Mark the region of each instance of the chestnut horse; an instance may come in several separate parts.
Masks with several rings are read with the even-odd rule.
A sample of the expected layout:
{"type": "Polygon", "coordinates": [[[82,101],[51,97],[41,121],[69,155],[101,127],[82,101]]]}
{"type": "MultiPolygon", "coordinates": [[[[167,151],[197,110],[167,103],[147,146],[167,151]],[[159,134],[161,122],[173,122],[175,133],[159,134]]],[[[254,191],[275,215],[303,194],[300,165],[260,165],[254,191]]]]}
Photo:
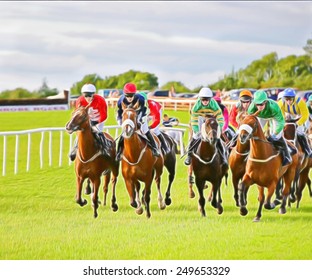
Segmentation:
{"type": "Polygon", "coordinates": [[[240,214],[244,216],[247,215],[248,211],[246,207],[247,203],[247,193],[250,186],[254,184],[258,184],[258,195],[259,207],[254,221],[260,221],[262,209],[263,205],[265,209],[275,209],[275,204],[270,202],[273,194],[274,194],[277,184],[280,178],[283,177],[284,185],[282,196],[283,197],[279,212],[282,214],[286,213],[286,204],[290,189],[295,176],[296,167],[298,163],[298,153],[292,155],[292,163],[282,167],[282,158],[279,151],[276,151],[271,142],[267,141],[261,126],[257,118],[257,113],[251,115],[247,115],[242,122],[239,131],[239,141],[243,143],[250,142],[250,154],[247,160],[246,170],[242,180],[238,187],[239,193],[240,214]],[[267,188],[267,196],[265,200],[264,188],[267,188]]]}
{"type": "MultiPolygon", "coordinates": [[[[124,145],[122,161],[121,160],[122,173],[130,199],[130,205],[136,209],[136,213],[140,215],[143,213],[142,203],[145,205],[147,219],[151,217],[150,206],[150,201],[151,187],[154,176],[158,192],[158,205],[160,209],[165,209],[166,205],[163,200],[160,188],[161,176],[163,172],[164,160],[162,154],[158,157],[154,157],[151,150],[148,146],[148,140],[145,135],[141,134],[138,128],[137,115],[136,110],[138,106],[138,102],[132,107],[126,107],[123,103],[122,126],[122,134],[124,138],[124,145]],[[144,182],[145,186],[142,195],[142,202],[139,198],[140,193],[140,182],[144,182]]],[[[156,136],[152,134],[157,144],[160,146],[160,142],[156,136]]]]}
{"type": "Polygon", "coordinates": [[[118,211],[118,206],[116,202],[115,188],[119,171],[119,163],[115,161],[116,149],[114,140],[108,133],[104,132],[104,136],[112,142],[111,146],[107,148],[112,157],[102,155],[95,138],[90,123],[88,112],[88,107],[79,107],[73,112],[70,120],[66,125],[66,131],[70,134],[77,131],[78,145],[77,156],[75,160],[76,186],[76,202],[81,206],[87,205],[87,200],[82,199],[81,195],[83,183],[87,177],[91,182],[93,187],[92,204],[94,211],[94,218],[98,216],[97,210],[99,206],[98,194],[102,175],[104,176],[104,183],[103,187],[104,195],[104,200],[103,204],[106,205],[106,198],[108,190],[108,185],[112,174],[112,194],[111,207],[113,211],[118,211]]]}
{"type": "Polygon", "coordinates": [[[227,176],[228,169],[228,165],[221,165],[221,156],[216,146],[216,142],[218,138],[218,132],[220,128],[216,119],[213,115],[208,115],[205,118],[205,122],[201,126],[201,137],[200,142],[196,150],[192,155],[192,166],[195,178],[196,185],[199,195],[199,201],[198,199],[200,214],[201,212],[202,217],[206,217],[205,208],[205,203],[204,192],[206,180],[212,184],[212,189],[210,193],[212,194],[211,205],[218,210],[218,215],[223,213],[222,201],[221,196],[221,183],[224,176],[227,176]]]}

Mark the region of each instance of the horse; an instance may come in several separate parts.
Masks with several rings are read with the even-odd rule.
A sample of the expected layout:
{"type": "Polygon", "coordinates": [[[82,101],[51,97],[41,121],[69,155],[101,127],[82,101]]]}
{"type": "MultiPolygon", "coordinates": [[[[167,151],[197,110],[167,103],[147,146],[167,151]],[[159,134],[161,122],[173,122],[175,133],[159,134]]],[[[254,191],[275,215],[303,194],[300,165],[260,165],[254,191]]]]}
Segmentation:
{"type": "Polygon", "coordinates": [[[205,115],[205,122],[201,126],[201,138],[198,146],[196,150],[192,155],[192,160],[191,164],[194,172],[196,186],[199,194],[199,198],[198,203],[200,212],[202,217],[206,217],[205,207],[204,188],[205,190],[206,180],[212,184],[211,196],[212,194],[211,205],[217,209],[217,214],[222,214],[223,212],[221,193],[221,183],[224,176],[227,176],[228,169],[228,165],[221,165],[221,156],[218,151],[216,144],[219,135],[218,134],[219,126],[216,118],[212,115],[205,115]]]}
{"type": "Polygon", "coordinates": [[[162,151],[164,159],[164,165],[166,168],[168,172],[168,184],[165,196],[165,202],[168,207],[171,203],[171,187],[175,177],[176,167],[176,159],[177,145],[175,141],[172,137],[167,134],[163,132],[161,132],[167,143],[170,150],[170,152],[166,154],[162,151]]]}
{"type": "MultiPolygon", "coordinates": [[[[119,169],[119,163],[115,161],[116,149],[114,140],[108,133],[104,132],[104,136],[112,142],[111,146],[107,148],[112,157],[102,155],[99,145],[97,143],[92,130],[88,113],[88,106],[84,107],[78,107],[72,114],[71,118],[66,125],[66,131],[70,134],[77,132],[78,144],[77,156],[75,160],[76,186],[76,201],[81,207],[87,205],[87,200],[83,199],[81,195],[83,183],[87,178],[91,182],[93,187],[92,200],[92,204],[94,211],[94,218],[98,217],[97,209],[98,209],[100,203],[98,199],[98,195],[102,174],[104,177],[104,183],[103,187],[104,195],[104,207],[106,204],[106,197],[107,197],[109,181],[111,180],[112,186],[112,194],[111,207],[114,212],[118,210],[118,206],[116,202],[116,196],[115,191],[119,169]]],[[[90,191],[87,186],[87,193],[90,191]]]]}
{"type": "MultiPolygon", "coordinates": [[[[138,125],[136,109],[138,108],[138,102],[133,106],[128,107],[124,104],[122,104],[123,109],[122,120],[122,133],[124,140],[123,156],[121,162],[122,175],[129,195],[131,206],[136,209],[136,213],[140,216],[143,212],[142,203],[144,204],[146,211],[146,217],[151,218],[150,203],[151,186],[154,176],[158,192],[158,205],[161,210],[165,209],[166,205],[162,196],[160,187],[164,164],[164,159],[162,154],[158,157],[154,157],[151,150],[148,146],[148,140],[145,135],[141,135],[138,125]],[[142,195],[142,201],[139,197],[140,187],[140,182],[143,182],[145,186],[142,195]]],[[[160,142],[156,135],[151,132],[158,146],[160,146],[160,142]]]]}
{"type": "Polygon", "coordinates": [[[298,163],[298,153],[292,155],[292,163],[282,167],[282,157],[279,151],[276,151],[271,142],[267,141],[261,126],[257,118],[259,111],[252,115],[247,115],[242,122],[239,131],[239,141],[243,143],[250,142],[250,153],[246,165],[246,170],[242,180],[238,187],[239,196],[240,214],[243,216],[247,215],[248,211],[246,207],[247,203],[247,193],[250,186],[254,184],[258,184],[258,195],[259,207],[254,221],[256,222],[260,221],[262,209],[263,207],[270,210],[275,208],[275,204],[270,202],[273,194],[274,194],[277,183],[282,176],[284,181],[284,186],[282,194],[282,202],[279,211],[280,214],[286,214],[286,202],[289,194],[292,181],[294,180],[296,167],[298,163]],[[265,200],[264,188],[267,188],[267,196],[265,200]]]}
{"type": "Polygon", "coordinates": [[[239,207],[238,185],[240,181],[243,177],[245,173],[246,166],[248,155],[249,155],[250,145],[249,141],[245,142],[247,143],[242,143],[239,138],[236,144],[231,150],[228,161],[229,163],[229,167],[231,171],[232,175],[232,183],[234,190],[234,199],[237,207],[239,207]]]}

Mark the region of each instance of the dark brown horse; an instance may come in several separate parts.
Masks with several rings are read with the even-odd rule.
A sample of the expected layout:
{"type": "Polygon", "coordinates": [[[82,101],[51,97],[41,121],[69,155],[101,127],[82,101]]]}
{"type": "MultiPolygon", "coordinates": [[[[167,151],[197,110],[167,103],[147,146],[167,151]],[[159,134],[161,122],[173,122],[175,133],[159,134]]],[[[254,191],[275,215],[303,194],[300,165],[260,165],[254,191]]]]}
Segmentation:
{"type": "Polygon", "coordinates": [[[239,196],[240,212],[243,216],[247,215],[248,211],[246,207],[247,203],[247,193],[250,186],[254,184],[258,185],[259,196],[258,194],[259,207],[254,221],[260,221],[262,209],[263,205],[267,209],[275,209],[275,204],[271,202],[272,195],[274,194],[277,184],[280,178],[283,177],[284,183],[284,187],[282,193],[283,197],[279,213],[283,214],[286,213],[286,203],[295,174],[296,167],[298,163],[298,153],[292,155],[292,163],[282,167],[282,157],[279,152],[274,148],[272,143],[267,140],[264,134],[261,126],[257,118],[257,114],[245,116],[239,131],[239,141],[243,143],[250,141],[250,153],[248,159],[247,158],[246,170],[241,183],[239,185],[239,196]],[[267,188],[267,196],[265,200],[264,188],[267,188]]]}
{"type": "Polygon", "coordinates": [[[166,205],[170,205],[171,203],[171,187],[175,177],[176,169],[176,159],[177,145],[174,139],[169,135],[165,133],[161,132],[167,143],[170,150],[170,152],[166,154],[164,152],[164,165],[166,168],[168,172],[168,185],[167,187],[165,201],[166,205]]]}
{"type": "MultiPolygon", "coordinates": [[[[165,209],[166,205],[163,199],[160,188],[161,176],[163,172],[164,160],[163,156],[158,157],[154,157],[151,150],[148,145],[148,141],[144,134],[143,136],[138,129],[137,116],[136,110],[138,105],[134,105],[133,108],[129,107],[127,108],[123,103],[122,126],[122,134],[124,138],[124,144],[123,155],[121,165],[122,169],[122,173],[130,199],[130,205],[136,209],[136,213],[140,215],[143,213],[142,202],[145,206],[147,219],[151,217],[150,206],[151,185],[152,184],[154,176],[158,192],[158,205],[160,209],[165,209]],[[143,182],[145,186],[142,195],[142,201],[139,197],[140,193],[140,182],[143,182]]],[[[153,137],[160,147],[160,142],[154,134],[153,137]]]]}
{"type": "Polygon", "coordinates": [[[113,211],[117,211],[118,207],[116,200],[115,190],[119,169],[119,163],[115,161],[116,149],[114,140],[108,133],[104,132],[104,136],[112,142],[111,146],[107,147],[112,157],[108,157],[101,154],[100,148],[97,143],[91,126],[87,107],[80,107],[74,111],[70,120],[66,125],[66,131],[70,134],[77,131],[78,145],[77,156],[75,160],[76,186],[77,184],[76,197],[76,202],[81,206],[87,205],[87,200],[82,199],[81,195],[83,183],[87,178],[91,181],[93,188],[92,201],[92,205],[94,209],[94,218],[98,216],[97,210],[99,205],[98,194],[101,181],[101,176],[104,175],[104,183],[103,187],[104,195],[104,205],[106,205],[106,198],[108,190],[108,185],[112,174],[112,194],[111,207],[113,211]]]}
{"type": "Polygon", "coordinates": [[[218,123],[216,119],[213,115],[207,115],[201,129],[201,139],[199,144],[196,150],[192,155],[192,164],[195,180],[196,185],[199,195],[199,209],[202,216],[206,216],[205,209],[205,201],[204,192],[206,181],[210,182],[212,185],[212,189],[210,193],[212,194],[211,205],[218,210],[218,214],[222,214],[223,212],[221,193],[221,184],[223,177],[227,175],[228,169],[228,165],[221,165],[221,156],[218,151],[216,145],[218,138],[218,131],[219,127],[218,123]]]}

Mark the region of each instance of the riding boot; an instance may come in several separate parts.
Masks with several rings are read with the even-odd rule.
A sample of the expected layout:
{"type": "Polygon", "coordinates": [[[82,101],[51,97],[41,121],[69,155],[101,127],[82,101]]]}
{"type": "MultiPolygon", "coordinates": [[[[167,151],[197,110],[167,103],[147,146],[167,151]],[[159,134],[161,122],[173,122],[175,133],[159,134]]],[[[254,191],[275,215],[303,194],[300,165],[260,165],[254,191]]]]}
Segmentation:
{"type": "Polygon", "coordinates": [[[152,135],[150,131],[146,131],[148,132],[145,134],[147,137],[151,145],[152,151],[153,156],[159,157],[160,155],[157,144],[156,144],[155,140],[152,135]]]}
{"type": "Polygon", "coordinates": [[[298,141],[304,151],[308,157],[312,158],[312,152],[308,141],[305,135],[306,134],[297,133],[298,139],[298,141]]]}
{"type": "Polygon", "coordinates": [[[76,138],[74,145],[74,146],[71,151],[69,155],[70,160],[73,161],[75,160],[78,148],[78,141],[76,138]]]}
{"type": "Polygon", "coordinates": [[[282,136],[281,138],[277,140],[273,140],[273,145],[274,145],[281,151],[283,158],[282,166],[284,166],[290,164],[292,162],[292,158],[289,152],[287,144],[284,138],[282,136]]]}
{"type": "Polygon", "coordinates": [[[170,150],[167,145],[167,140],[166,142],[165,138],[161,132],[157,137],[158,137],[161,143],[161,146],[163,150],[165,155],[169,153],[170,151],[170,150]]]}
{"type": "Polygon", "coordinates": [[[197,146],[196,143],[197,139],[196,139],[192,137],[188,146],[189,146],[189,148],[187,152],[187,157],[184,162],[185,165],[190,165],[191,163],[191,159],[192,153],[196,146],[197,146]]]}
{"type": "Polygon", "coordinates": [[[123,150],[124,143],[124,139],[123,136],[120,136],[118,143],[117,149],[116,160],[118,163],[121,159],[123,150]]]}
{"type": "Polygon", "coordinates": [[[221,165],[228,165],[228,163],[225,149],[221,141],[221,139],[218,139],[217,142],[217,148],[220,153],[221,157],[221,165]]]}

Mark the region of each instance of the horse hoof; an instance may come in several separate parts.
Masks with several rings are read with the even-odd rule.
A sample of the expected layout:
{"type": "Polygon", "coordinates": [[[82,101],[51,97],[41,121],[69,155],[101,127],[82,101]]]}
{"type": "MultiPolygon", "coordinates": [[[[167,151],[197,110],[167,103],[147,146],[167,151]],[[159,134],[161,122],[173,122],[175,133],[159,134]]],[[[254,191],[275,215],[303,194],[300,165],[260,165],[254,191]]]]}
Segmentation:
{"type": "Polygon", "coordinates": [[[143,208],[141,207],[136,209],[136,214],[140,215],[143,214],[143,208]]]}
{"type": "Polygon", "coordinates": [[[273,205],[280,205],[281,204],[280,200],[276,199],[275,199],[273,203],[275,204],[273,205]]]}
{"type": "Polygon", "coordinates": [[[296,197],[292,196],[289,196],[289,200],[291,203],[295,203],[296,201],[296,197]]]}
{"type": "Polygon", "coordinates": [[[212,201],[211,204],[213,208],[218,208],[218,206],[216,202],[212,201]]]}
{"type": "Polygon", "coordinates": [[[248,212],[247,208],[243,207],[245,208],[240,208],[240,213],[242,216],[246,216],[248,213],[248,212]]]}
{"type": "Polygon", "coordinates": [[[151,213],[147,213],[146,216],[148,219],[151,218],[151,213]]]}
{"type": "Polygon", "coordinates": [[[111,207],[113,212],[117,212],[118,210],[118,206],[116,203],[115,205],[111,205],[113,206],[111,207]]]}
{"type": "Polygon", "coordinates": [[[189,194],[189,198],[195,198],[195,193],[192,191],[190,191],[189,194]]]}
{"type": "Polygon", "coordinates": [[[169,197],[165,199],[165,203],[167,206],[171,205],[171,201],[172,203],[171,197],[170,199],[169,197]]]}
{"type": "Polygon", "coordinates": [[[286,212],[286,208],[280,208],[279,210],[279,214],[285,214],[286,212]]]}
{"type": "Polygon", "coordinates": [[[220,216],[223,212],[223,207],[221,206],[218,207],[218,212],[217,212],[220,216]]]}
{"type": "Polygon", "coordinates": [[[265,209],[270,210],[271,210],[275,208],[275,204],[274,203],[270,203],[269,205],[269,203],[265,203],[264,206],[265,209]]]}
{"type": "Polygon", "coordinates": [[[84,200],[77,201],[78,204],[82,207],[86,205],[87,204],[87,200],[84,199],[84,200]]]}
{"type": "Polygon", "coordinates": [[[98,213],[96,213],[98,212],[94,213],[94,218],[97,218],[98,217],[98,213]]]}
{"type": "Polygon", "coordinates": [[[162,210],[166,209],[166,204],[162,202],[159,204],[159,209],[162,210]]]}
{"type": "Polygon", "coordinates": [[[136,201],[134,201],[131,203],[130,204],[133,208],[137,208],[138,205],[137,205],[136,201]]]}
{"type": "Polygon", "coordinates": [[[255,217],[253,220],[253,222],[260,222],[260,217],[255,217]]]}

